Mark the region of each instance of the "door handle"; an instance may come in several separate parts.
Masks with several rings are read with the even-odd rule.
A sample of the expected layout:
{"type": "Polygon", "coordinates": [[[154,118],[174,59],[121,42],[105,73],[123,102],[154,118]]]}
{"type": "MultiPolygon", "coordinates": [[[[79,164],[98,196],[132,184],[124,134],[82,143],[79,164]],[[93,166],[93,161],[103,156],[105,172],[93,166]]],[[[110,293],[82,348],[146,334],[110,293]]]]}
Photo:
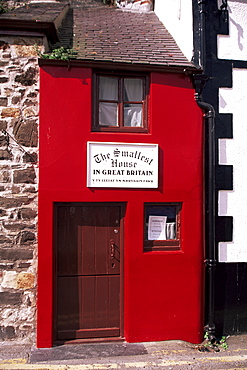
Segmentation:
{"type": "Polygon", "coordinates": [[[115,242],[112,238],[110,241],[110,255],[111,259],[114,259],[115,257],[115,242]]]}

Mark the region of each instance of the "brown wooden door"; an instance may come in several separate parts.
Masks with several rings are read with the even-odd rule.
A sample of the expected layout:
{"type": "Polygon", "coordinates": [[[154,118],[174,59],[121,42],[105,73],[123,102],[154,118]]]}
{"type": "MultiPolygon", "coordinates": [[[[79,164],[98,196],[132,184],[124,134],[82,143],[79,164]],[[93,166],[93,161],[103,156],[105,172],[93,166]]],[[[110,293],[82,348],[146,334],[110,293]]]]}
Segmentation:
{"type": "Polygon", "coordinates": [[[120,272],[122,253],[122,209],[121,205],[107,204],[86,204],[78,203],[63,204],[56,204],[56,262],[57,266],[56,281],[56,339],[61,340],[81,338],[95,338],[121,336],[120,319],[120,272]]]}

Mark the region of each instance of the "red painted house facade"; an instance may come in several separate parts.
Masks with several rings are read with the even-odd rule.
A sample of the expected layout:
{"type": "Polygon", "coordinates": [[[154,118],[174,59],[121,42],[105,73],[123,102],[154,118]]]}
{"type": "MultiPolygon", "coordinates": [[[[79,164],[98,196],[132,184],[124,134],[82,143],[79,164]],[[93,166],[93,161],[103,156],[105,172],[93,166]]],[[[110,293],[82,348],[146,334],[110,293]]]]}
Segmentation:
{"type": "MultiPolygon", "coordinates": [[[[75,59],[63,60],[41,58],[30,83],[35,85],[35,92],[28,87],[24,104],[30,104],[30,97],[36,96],[39,82],[39,139],[37,172],[38,186],[38,244],[32,243],[32,266],[38,265],[36,298],[36,269],[32,269],[32,284],[25,286],[26,292],[31,289],[33,311],[37,308],[36,324],[32,321],[39,349],[62,343],[75,343],[96,340],[104,341],[117,340],[132,342],[178,339],[198,343],[202,341],[204,321],[204,155],[203,115],[195,100],[191,76],[199,71],[186,59],[153,11],[145,13],[128,11],[104,4],[98,0],[82,0],[69,6],[63,3],[31,4],[2,17],[3,34],[15,32],[25,36],[28,30],[31,46],[39,36],[39,50],[50,41],[55,49],[60,47],[73,48],[75,59]]],[[[6,285],[4,281],[5,296],[21,306],[24,288],[20,286],[13,299],[12,290],[19,285],[6,285]]],[[[25,87],[34,70],[30,67],[19,79],[25,87]]],[[[27,188],[30,181],[30,169],[25,166],[25,179],[20,178],[27,188]]],[[[24,117],[20,124],[22,130],[33,117],[24,117]]],[[[38,63],[37,54],[31,59],[38,63]]],[[[21,274],[20,267],[15,275],[21,274]]],[[[19,86],[19,93],[25,91],[19,86]]]]}
{"type": "Polygon", "coordinates": [[[194,99],[194,91],[189,77],[172,73],[147,73],[150,84],[146,97],[147,123],[146,132],[116,131],[94,131],[93,120],[93,72],[92,68],[41,66],[39,194],[39,246],[38,299],[38,347],[48,347],[59,341],[70,341],[74,339],[107,338],[122,338],[129,342],[181,339],[193,342],[201,342],[203,329],[203,276],[204,272],[203,227],[203,143],[202,114],[194,99]],[[87,142],[100,143],[113,143],[114,148],[124,143],[133,144],[133,152],[138,151],[138,144],[156,144],[158,148],[158,188],[113,187],[87,186],[87,142]],[[175,233],[166,240],[156,240],[145,232],[152,216],[167,216],[166,221],[175,224],[175,233]]]}

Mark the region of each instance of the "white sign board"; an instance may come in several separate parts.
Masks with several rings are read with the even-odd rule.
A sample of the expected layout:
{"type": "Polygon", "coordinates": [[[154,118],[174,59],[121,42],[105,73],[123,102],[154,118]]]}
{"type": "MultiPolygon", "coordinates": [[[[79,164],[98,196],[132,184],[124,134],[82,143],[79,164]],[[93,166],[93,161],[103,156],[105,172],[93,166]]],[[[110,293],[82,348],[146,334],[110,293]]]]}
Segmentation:
{"type": "Polygon", "coordinates": [[[158,188],[158,144],[139,144],[107,142],[87,142],[87,186],[90,187],[139,188],[158,188]]]}

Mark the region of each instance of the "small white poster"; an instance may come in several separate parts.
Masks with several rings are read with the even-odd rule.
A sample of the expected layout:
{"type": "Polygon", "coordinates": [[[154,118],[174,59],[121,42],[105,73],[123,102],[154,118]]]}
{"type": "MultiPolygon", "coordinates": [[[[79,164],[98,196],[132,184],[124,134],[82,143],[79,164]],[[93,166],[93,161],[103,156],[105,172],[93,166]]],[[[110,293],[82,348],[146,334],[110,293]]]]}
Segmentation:
{"type": "Polygon", "coordinates": [[[165,240],[166,238],[166,224],[167,216],[149,216],[148,225],[148,240],[165,240]]]}

